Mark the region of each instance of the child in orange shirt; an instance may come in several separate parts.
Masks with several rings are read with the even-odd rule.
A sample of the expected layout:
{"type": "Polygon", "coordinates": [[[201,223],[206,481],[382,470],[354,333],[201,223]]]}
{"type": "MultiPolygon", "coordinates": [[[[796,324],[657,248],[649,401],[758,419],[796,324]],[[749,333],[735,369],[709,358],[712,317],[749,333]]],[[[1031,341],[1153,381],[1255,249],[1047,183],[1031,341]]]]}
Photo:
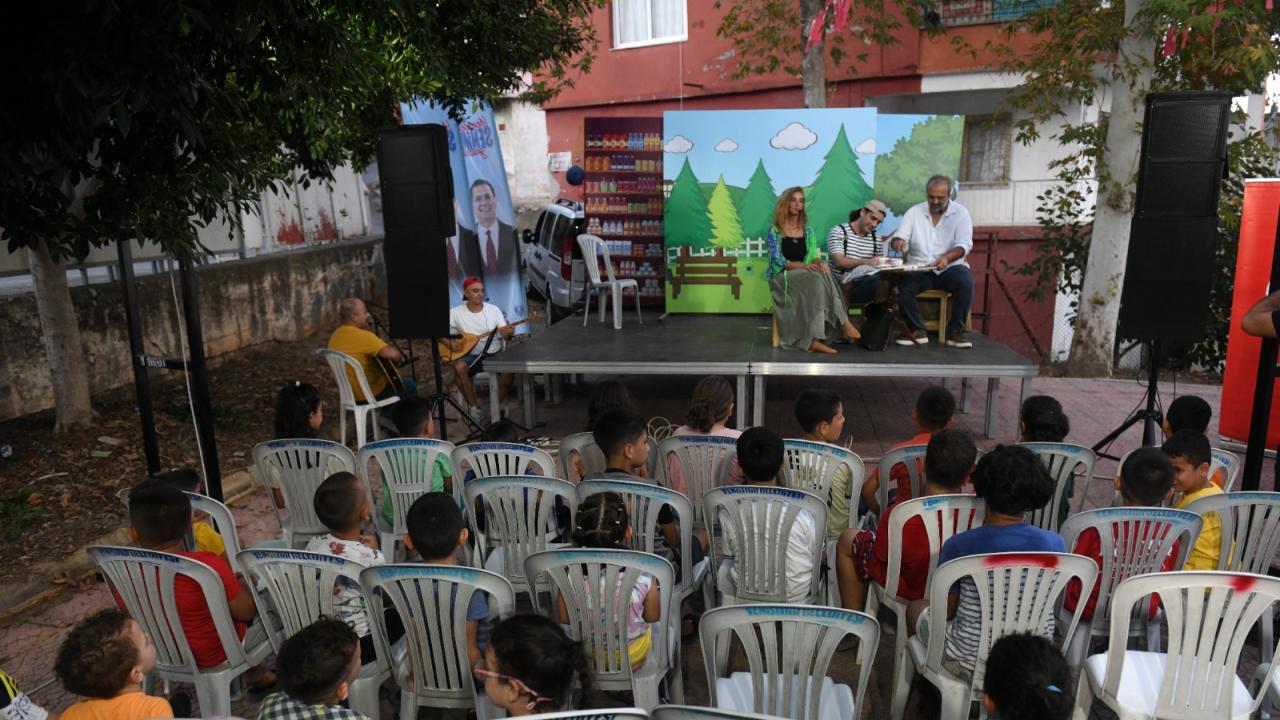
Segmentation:
{"type": "MultiPolygon", "coordinates": [[[[910,439],[893,445],[891,450],[913,445],[926,445],[934,433],[949,427],[956,408],[956,400],[949,390],[941,386],[930,386],[921,392],[911,416],[916,425],[916,434],[910,439]]],[[[878,496],[880,481],[878,467],[873,467],[862,487],[862,499],[870,511],[878,515],[881,510],[878,496]]],[[[890,499],[895,502],[912,498],[908,470],[900,463],[891,470],[891,478],[896,484],[896,496],[890,499]]],[[[919,465],[918,471],[923,472],[923,459],[917,461],[919,465]]]]}
{"type": "Polygon", "coordinates": [[[155,665],[157,652],[139,625],[120,609],[106,609],[79,622],[71,631],[59,649],[55,663],[55,671],[66,690],[83,697],[60,715],[66,720],[131,720],[149,718],[174,718],[174,713],[166,698],[147,695],[142,690],[142,682],[155,665]]]}

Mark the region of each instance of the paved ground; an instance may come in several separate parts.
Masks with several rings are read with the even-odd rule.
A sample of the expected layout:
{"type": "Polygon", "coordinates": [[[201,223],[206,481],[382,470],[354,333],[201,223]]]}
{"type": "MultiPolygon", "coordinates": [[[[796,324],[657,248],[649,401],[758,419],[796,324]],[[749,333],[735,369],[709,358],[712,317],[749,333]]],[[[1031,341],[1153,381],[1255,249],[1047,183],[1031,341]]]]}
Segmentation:
{"type": "MultiPolygon", "coordinates": [[[[817,383],[792,378],[771,380],[768,391],[768,411],[764,423],[787,436],[799,433],[791,411],[791,399],[803,388],[818,384],[835,387],[845,399],[851,447],[865,458],[880,456],[890,444],[913,435],[909,409],[927,380],[857,380],[817,383]]],[[[52,666],[56,651],[70,624],[109,602],[102,586],[91,582],[69,588],[0,628],[0,664],[47,709],[61,711],[73,700],[53,681],[52,666]]],[[[1131,380],[1089,381],[1050,378],[1035,381],[1034,392],[1056,396],[1066,408],[1072,423],[1071,441],[1091,445],[1124,420],[1142,397],[1143,387],[1131,380]]],[[[677,378],[632,378],[629,383],[644,413],[680,423],[694,381],[677,378]]],[[[563,401],[554,407],[540,406],[540,425],[529,434],[557,437],[580,431],[585,422],[587,386],[568,386],[563,401]]],[[[278,528],[264,496],[259,490],[232,503],[243,543],[247,545],[277,535],[278,528]]],[[[875,659],[866,717],[880,718],[888,716],[889,685],[893,656],[892,635],[887,635],[875,659]]],[[[1000,392],[997,438],[979,440],[984,448],[1016,440],[1017,383],[1005,383],[1000,392]]],[[[683,656],[688,702],[697,703],[706,701],[706,679],[699,646],[687,645],[683,656]]],[[[955,424],[978,434],[982,431],[984,407],[981,394],[974,394],[969,414],[958,415],[955,424]]],[[[937,712],[924,693],[916,692],[908,716],[930,718],[937,712]]],[[[1201,395],[1217,409],[1220,387],[1179,385],[1177,392],[1201,395]]],[[[851,679],[855,671],[853,653],[838,654],[833,673],[839,679],[851,679]]],[[[1098,481],[1089,489],[1090,505],[1110,503],[1110,483],[1098,481]]],[[[1132,430],[1113,445],[1117,456],[1139,444],[1140,431],[1132,430]]],[[[241,716],[254,717],[255,705],[241,701],[234,708],[241,716]]],[[[1115,463],[1103,462],[1097,472],[1111,473],[1115,463]]],[[[1166,384],[1165,403],[1174,397],[1172,384],[1166,384]]],[[[383,717],[394,717],[385,703],[383,717]]],[[[985,383],[978,381],[975,388],[985,392],[985,383]]]]}

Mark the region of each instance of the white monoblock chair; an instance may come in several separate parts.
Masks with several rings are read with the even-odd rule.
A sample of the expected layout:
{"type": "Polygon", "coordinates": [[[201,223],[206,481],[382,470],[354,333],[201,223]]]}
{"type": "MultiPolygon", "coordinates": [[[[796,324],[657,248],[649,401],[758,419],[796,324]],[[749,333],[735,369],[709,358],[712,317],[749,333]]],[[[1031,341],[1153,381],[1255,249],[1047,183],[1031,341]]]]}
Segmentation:
{"type": "MultiPolygon", "coordinates": [[[[1255,574],[1201,571],[1147,574],[1123,580],[1117,588],[1112,599],[1110,650],[1086,659],[1078,686],[1075,719],[1085,720],[1095,699],[1101,701],[1122,720],[1151,719],[1230,718],[1243,720],[1258,711],[1266,693],[1258,692],[1256,698],[1237,676],[1237,668],[1247,633],[1262,615],[1272,613],[1280,595],[1280,579],[1255,574]],[[1132,612],[1142,612],[1151,594],[1159,594],[1168,624],[1168,654],[1125,650],[1132,612]]],[[[1274,668],[1276,657],[1274,651],[1267,659],[1274,668]]]]}
{"type": "MultiPolygon", "coordinates": [[[[546,451],[526,444],[498,442],[477,442],[458,446],[453,450],[451,459],[455,475],[459,478],[465,477],[465,467],[473,471],[476,478],[504,476],[529,476],[556,477],[556,464],[554,458],[546,451]]],[[[455,493],[461,483],[455,481],[455,493]]]]}
{"type": "MultiPolygon", "coordinates": [[[[1098,572],[1097,564],[1091,559],[1065,553],[1024,553],[1010,552],[958,558],[940,565],[930,579],[927,593],[929,633],[927,643],[916,635],[907,641],[908,658],[901,663],[902,670],[894,680],[892,705],[899,713],[893,720],[901,720],[914,676],[918,672],[938,689],[942,696],[942,720],[968,720],[971,702],[981,700],[986,658],[992,644],[1002,636],[1017,633],[1043,634],[1046,628],[1053,628],[1055,610],[1072,579],[1080,581],[1085,595],[1091,592],[1098,572]],[[955,584],[962,580],[972,582],[978,593],[982,624],[975,668],[971,677],[955,676],[943,666],[943,652],[947,634],[948,595],[955,584]]],[[[1084,609],[1080,603],[1065,630],[1062,646],[1069,645],[1084,609]]],[[[986,717],[985,706],[979,703],[981,716],[986,717]]]]}
{"type": "MultiPolygon", "coordinates": [[[[928,576],[932,576],[937,566],[939,553],[943,544],[954,535],[981,525],[985,515],[985,501],[972,495],[951,494],[916,498],[896,504],[889,513],[887,544],[889,550],[884,587],[874,582],[869,582],[865,610],[875,618],[878,607],[882,606],[892,611],[896,619],[894,635],[893,678],[903,671],[902,664],[911,661],[905,657],[908,632],[906,608],[909,600],[900,596],[899,588],[902,575],[902,550],[906,525],[914,520],[921,521],[927,537],[929,556],[928,576]]],[[[892,708],[892,716],[897,717],[903,709],[892,708]]],[[[904,695],[892,699],[905,703],[906,699],[904,695]]]]}
{"type": "Polygon", "coordinates": [[[1211,460],[1209,474],[1211,479],[1220,468],[1225,472],[1226,478],[1222,486],[1223,492],[1231,492],[1243,468],[1243,464],[1238,455],[1228,451],[1216,448],[1211,448],[1211,460]]]}
{"type": "MultiPolygon", "coordinates": [[[[360,573],[365,567],[359,563],[332,555],[292,550],[250,549],[239,553],[238,561],[250,576],[257,579],[262,590],[254,590],[257,596],[266,591],[281,625],[280,629],[268,624],[267,630],[273,649],[278,653],[285,640],[320,619],[337,617],[334,606],[337,592],[341,584],[356,592],[360,592],[360,573]]],[[[352,710],[374,718],[379,712],[379,686],[390,677],[390,656],[377,652],[376,659],[364,665],[355,681],[349,685],[349,702],[352,710]]],[[[367,619],[371,627],[373,622],[371,617],[367,619]]]]}
{"type": "Polygon", "coordinates": [[[742,485],[717,488],[709,492],[704,499],[704,514],[709,524],[718,521],[725,536],[725,550],[732,544],[734,552],[732,563],[736,582],[729,580],[728,566],[722,567],[728,559],[711,543],[712,572],[720,605],[732,605],[743,603],[788,603],[788,570],[792,570],[787,552],[793,528],[805,523],[804,512],[811,518],[814,533],[805,564],[811,576],[807,594],[801,602],[817,604],[819,598],[821,555],[825,547],[826,505],[824,500],[813,494],[789,488],[742,485]]]}
{"type": "Polygon", "coordinates": [[[736,438],[706,435],[669,436],[658,444],[659,484],[685,494],[693,505],[695,514],[695,524],[703,525],[703,499],[709,491],[726,483],[730,470],[736,462],[736,438]]]}
{"type": "Polygon", "coordinates": [[[341,443],[317,439],[284,439],[260,443],[254,447],[251,454],[262,483],[271,491],[267,478],[268,473],[277,480],[285,500],[285,511],[275,508],[287,547],[301,548],[312,537],[330,532],[316,515],[313,501],[316,490],[329,475],[341,471],[355,473],[355,455],[341,443]]]}
{"type": "Polygon", "coordinates": [[[687,705],[661,705],[652,712],[650,716],[653,720],[784,720],[780,716],[687,705]]]}
{"type": "Polygon", "coordinates": [[[346,412],[352,413],[356,432],[357,448],[362,447],[366,440],[366,426],[371,420],[373,440],[379,439],[379,414],[382,409],[399,401],[399,396],[395,395],[379,400],[375,399],[363,371],[361,364],[348,354],[323,348],[315,350],[316,354],[321,355],[328,364],[333,374],[338,389],[340,402],[340,441],[345,444],[346,412]],[[348,369],[356,379],[365,402],[357,401],[352,386],[348,369]]]}
{"type": "Polygon", "coordinates": [[[508,579],[517,592],[537,593],[530,580],[524,576],[525,561],[530,555],[563,546],[551,542],[559,533],[555,509],[558,500],[569,509],[569,529],[574,527],[573,516],[576,511],[576,487],[569,482],[553,478],[518,476],[479,478],[466,484],[465,498],[470,527],[475,536],[476,563],[508,579]],[[478,529],[477,506],[483,504],[485,516],[485,528],[483,532],[478,529]]]}
{"type": "Polygon", "coordinates": [[[588,474],[603,472],[606,467],[606,461],[602,451],[596,443],[591,432],[583,432],[566,436],[560,443],[558,454],[564,479],[574,482],[578,482],[582,480],[573,469],[573,457],[576,452],[588,474]]]}
{"type": "MultiPolygon", "coordinates": [[[[1075,552],[1085,532],[1092,530],[1097,539],[1102,560],[1097,581],[1098,593],[1092,618],[1083,618],[1066,652],[1069,665],[1075,669],[1082,665],[1093,637],[1107,636],[1110,631],[1111,599],[1116,587],[1125,579],[1143,574],[1160,572],[1176,543],[1178,547],[1172,569],[1180,570],[1201,529],[1202,519],[1196,513],[1184,510],[1144,507],[1115,507],[1087,511],[1071,516],[1062,526],[1061,533],[1069,551],[1075,552]]],[[[1147,650],[1158,651],[1160,646],[1160,623],[1143,614],[1131,629],[1132,637],[1146,637],[1147,650]]],[[[1064,607],[1059,616],[1061,624],[1069,621],[1068,612],[1064,607]]],[[[1081,594],[1079,602],[1083,605],[1090,596],[1081,594]]]]}
{"type": "Polygon", "coordinates": [[[577,485],[577,497],[579,504],[592,495],[607,492],[619,493],[627,505],[632,531],[632,538],[629,549],[653,554],[657,545],[659,513],[664,506],[670,507],[675,516],[680,536],[680,565],[677,569],[680,578],[676,593],[677,598],[682,602],[690,597],[699,586],[708,587],[705,583],[710,565],[709,555],[695,565],[692,561],[692,545],[697,541],[693,536],[693,508],[687,497],[673,490],[644,482],[605,480],[587,480],[577,485]]]}
{"type": "Polygon", "coordinates": [[[880,630],[874,617],[857,611],[804,605],[766,604],[707,610],[700,621],[700,634],[711,705],[720,709],[769,713],[799,720],[835,718],[853,720],[859,717],[872,667],[870,662],[862,663],[855,690],[846,685],[834,683],[827,674],[832,658],[842,640],[851,635],[857,638],[860,656],[874,658],[880,630]],[[726,660],[734,636],[738,639],[750,670],[730,673],[726,660]]]}
{"type": "Polygon", "coordinates": [[[1077,476],[1084,478],[1084,484],[1081,490],[1082,495],[1088,491],[1088,480],[1092,477],[1097,458],[1096,454],[1090,448],[1068,443],[1038,442],[1025,442],[1018,445],[1028,449],[1037,455],[1054,481],[1055,487],[1051,501],[1041,508],[1028,513],[1028,523],[1052,532],[1059,532],[1059,511],[1068,489],[1072,487],[1077,476]]]}
{"type": "Polygon", "coordinates": [[[622,708],[620,709],[596,710],[579,710],[537,714],[526,716],[527,720],[649,720],[652,716],[641,708],[622,708]]]}
{"type": "Polygon", "coordinates": [[[508,618],[514,613],[515,595],[510,583],[500,575],[470,567],[420,564],[395,564],[366,568],[360,578],[380,657],[393,657],[384,619],[388,604],[399,615],[406,630],[407,663],[393,662],[392,668],[401,691],[399,720],[415,720],[419,707],[448,708],[474,708],[480,720],[502,716],[474,682],[467,638],[467,609],[475,592],[486,593],[493,623],[508,618]]]}
{"type": "Polygon", "coordinates": [[[242,571],[237,559],[241,546],[234,518],[229,508],[224,504],[207,496],[198,493],[186,492],[194,513],[204,513],[211,520],[213,529],[221,536],[227,560],[233,571],[238,572],[242,571]]]}
{"type": "Polygon", "coordinates": [[[563,599],[569,620],[567,626],[570,637],[582,643],[596,683],[605,691],[632,691],[635,705],[647,709],[658,706],[663,685],[668,697],[676,702],[684,702],[678,622],[673,620],[678,614],[678,606],[673,604],[675,584],[673,567],[666,559],[639,551],[566,548],[533,554],[525,560],[524,573],[530,584],[538,585],[544,576],[550,580],[550,603],[543,606],[538,593],[533,594],[535,611],[561,622],[557,607],[557,595],[563,599]],[[650,625],[651,647],[641,667],[633,671],[628,655],[628,626],[632,593],[642,572],[657,579],[661,610],[659,619],[650,625]]]}
{"type": "MultiPolygon", "coordinates": [[[[360,448],[357,458],[359,473],[369,493],[374,523],[380,538],[380,546],[385,556],[392,561],[403,560],[403,537],[407,532],[406,517],[409,507],[421,496],[433,491],[433,470],[439,458],[450,459],[455,446],[447,441],[425,438],[404,438],[375,441],[360,448]],[[381,484],[383,497],[390,497],[392,518],[389,524],[382,512],[383,503],[377,501],[374,484],[381,484]]],[[[452,476],[454,500],[462,504],[461,477],[452,476]]]]}
{"type": "Polygon", "coordinates": [[[86,550],[119,598],[130,617],[136,621],[155,647],[156,663],[153,674],[161,679],[194,684],[201,712],[206,716],[231,716],[231,683],[242,674],[264,661],[272,649],[259,620],[250,628],[243,641],[238,637],[222,581],[217,572],[204,563],[177,555],[131,547],[90,546],[86,550]],[[177,577],[186,577],[198,585],[208,607],[213,624],[227,659],[214,667],[199,668],[182,626],[174,595],[174,585],[177,577]]]}
{"type": "MultiPolygon", "coordinates": [[[[622,313],[623,291],[627,288],[633,289],[638,323],[642,324],[640,297],[637,280],[629,278],[619,280],[616,276],[607,244],[597,236],[589,234],[580,234],[577,239],[585,264],[588,275],[587,284],[587,305],[584,311],[583,325],[586,326],[589,315],[592,291],[601,288],[607,288],[612,302],[614,329],[622,329],[622,313]],[[601,275],[598,259],[602,254],[607,277],[601,275]]],[[[606,298],[602,297],[598,300],[600,322],[604,322],[606,298]]]]}
{"type": "MultiPolygon", "coordinates": [[[[857,510],[865,475],[865,465],[859,456],[846,448],[826,443],[801,439],[786,439],[784,443],[784,461],[779,481],[782,486],[806,491],[827,499],[829,508],[839,508],[848,515],[847,529],[857,526],[857,510]],[[835,478],[842,471],[849,477],[848,487],[836,492],[833,488],[835,478]]],[[[836,540],[828,540],[826,551],[828,604],[839,607],[839,594],[836,585],[836,540]]],[[[828,533],[842,531],[847,528],[833,528],[829,526],[828,533]]]]}
{"type": "Polygon", "coordinates": [[[923,463],[927,448],[927,444],[917,444],[892,449],[883,455],[878,464],[878,483],[877,496],[882,514],[890,506],[889,495],[891,486],[896,487],[892,479],[892,469],[900,464],[908,474],[912,498],[922,497],[924,490],[923,463]]]}

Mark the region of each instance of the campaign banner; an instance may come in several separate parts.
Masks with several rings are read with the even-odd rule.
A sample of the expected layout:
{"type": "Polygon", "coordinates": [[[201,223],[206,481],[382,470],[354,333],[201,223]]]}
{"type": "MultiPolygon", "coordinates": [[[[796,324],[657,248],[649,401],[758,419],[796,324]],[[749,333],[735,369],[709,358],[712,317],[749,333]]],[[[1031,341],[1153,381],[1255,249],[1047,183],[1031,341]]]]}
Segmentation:
{"type": "MultiPolygon", "coordinates": [[[[521,250],[515,228],[515,217],[498,138],[497,127],[491,105],[475,102],[468,105],[469,111],[458,120],[451,119],[446,111],[433,103],[415,101],[401,104],[404,124],[440,124],[447,129],[454,195],[456,234],[447,239],[446,256],[449,267],[449,294],[451,307],[463,303],[462,286],[466,277],[475,276],[484,280],[487,301],[501,309],[509,322],[525,318],[528,310],[521,269],[521,250]]],[[[515,329],[517,333],[528,332],[526,324],[515,329]]]]}

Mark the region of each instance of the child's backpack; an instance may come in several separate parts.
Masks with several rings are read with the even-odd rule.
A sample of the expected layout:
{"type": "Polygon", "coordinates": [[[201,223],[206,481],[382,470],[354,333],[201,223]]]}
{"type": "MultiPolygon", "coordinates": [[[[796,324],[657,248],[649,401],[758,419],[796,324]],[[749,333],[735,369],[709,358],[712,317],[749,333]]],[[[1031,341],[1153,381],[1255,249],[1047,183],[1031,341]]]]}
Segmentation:
{"type": "Polygon", "coordinates": [[[884,351],[888,344],[891,332],[897,321],[897,313],[892,304],[885,302],[873,302],[866,305],[863,310],[865,320],[860,329],[861,336],[858,342],[864,348],[875,351],[884,351]]]}

